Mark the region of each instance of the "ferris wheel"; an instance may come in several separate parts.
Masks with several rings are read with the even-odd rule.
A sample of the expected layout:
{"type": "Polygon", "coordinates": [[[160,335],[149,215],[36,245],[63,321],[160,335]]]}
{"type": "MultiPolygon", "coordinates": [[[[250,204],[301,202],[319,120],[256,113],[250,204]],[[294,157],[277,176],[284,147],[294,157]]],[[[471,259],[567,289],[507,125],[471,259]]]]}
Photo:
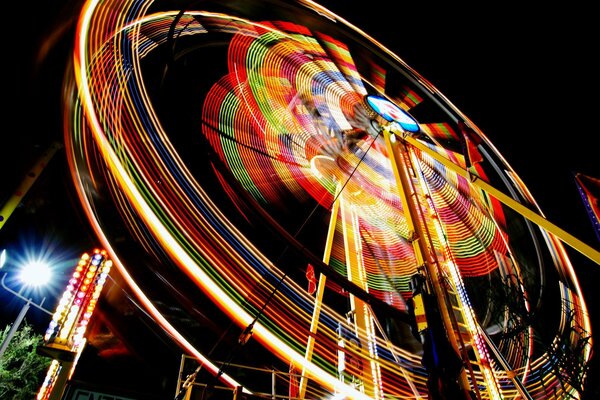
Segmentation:
{"type": "Polygon", "coordinates": [[[220,370],[202,348],[194,334],[167,317],[158,302],[171,301],[192,314],[194,306],[181,301],[181,293],[199,293],[242,331],[241,342],[250,338],[283,363],[300,371],[294,398],[318,398],[337,394],[351,398],[559,398],[580,397],[592,349],[590,320],[577,280],[559,234],[542,217],[526,186],[486,136],[424,77],[364,32],[314,2],[256,1],[197,2],[184,9],[177,2],[123,1],[88,1],[80,16],[67,108],[69,121],[64,132],[74,179],[89,219],[117,267],[154,319],[189,353],[228,384],[252,392],[252,385],[220,370]],[[149,289],[151,280],[169,294],[149,289]]]}

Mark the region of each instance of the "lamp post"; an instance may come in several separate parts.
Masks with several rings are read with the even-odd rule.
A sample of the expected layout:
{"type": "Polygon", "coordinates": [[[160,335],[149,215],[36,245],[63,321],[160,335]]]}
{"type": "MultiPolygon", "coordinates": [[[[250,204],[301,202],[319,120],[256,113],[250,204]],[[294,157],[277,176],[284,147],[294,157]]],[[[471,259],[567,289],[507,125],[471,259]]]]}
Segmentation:
{"type": "MultiPolygon", "coordinates": [[[[44,285],[49,281],[50,275],[50,270],[46,264],[38,262],[25,264],[21,268],[20,275],[20,279],[23,283],[19,291],[15,291],[5,284],[7,272],[4,273],[0,282],[3,288],[17,297],[25,301],[25,303],[21,309],[19,314],[12,325],[0,348],[0,359],[2,358],[8,346],[18,329],[30,307],[33,306],[52,316],[53,313],[45,309],[43,305],[45,297],[41,300],[39,304],[34,302],[32,298],[23,296],[23,292],[27,287],[44,285]]],[[[2,250],[0,257],[0,269],[3,267],[6,256],[6,251],[2,250]]]]}

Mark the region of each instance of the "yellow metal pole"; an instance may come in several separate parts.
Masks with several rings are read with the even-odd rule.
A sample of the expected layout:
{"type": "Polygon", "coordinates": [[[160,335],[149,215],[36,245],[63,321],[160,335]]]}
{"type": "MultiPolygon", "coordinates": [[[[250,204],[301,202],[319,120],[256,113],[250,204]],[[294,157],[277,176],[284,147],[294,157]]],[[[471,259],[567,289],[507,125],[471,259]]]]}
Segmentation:
{"type": "MultiPolygon", "coordinates": [[[[412,243],[417,263],[424,268],[429,280],[434,295],[439,303],[439,308],[441,316],[450,344],[459,356],[462,353],[458,346],[459,342],[452,321],[452,317],[448,309],[448,304],[445,300],[446,295],[440,283],[440,275],[433,264],[435,255],[430,251],[425,242],[427,235],[422,229],[419,222],[422,218],[417,199],[417,195],[410,181],[410,173],[407,169],[405,157],[399,152],[398,142],[392,140],[392,133],[386,127],[383,131],[385,141],[393,171],[397,182],[398,190],[402,202],[406,208],[405,214],[409,232],[413,237],[412,243]]],[[[427,328],[427,310],[421,307],[420,297],[416,297],[417,305],[415,313],[419,326],[422,330],[427,328]]],[[[464,367],[460,373],[460,383],[464,390],[468,390],[469,384],[464,367]]]]}
{"type": "Polygon", "coordinates": [[[511,208],[526,218],[558,237],[565,243],[600,265],[600,251],[596,250],[567,232],[560,228],[530,209],[503,193],[465,169],[455,164],[448,159],[437,153],[436,153],[409,135],[401,138],[425,153],[426,153],[441,163],[446,167],[467,178],[470,179],[471,183],[490,194],[507,206],[511,208]]]}
{"type": "MultiPolygon", "coordinates": [[[[340,210],[342,218],[343,233],[348,279],[360,287],[366,289],[365,275],[362,257],[359,249],[361,244],[357,241],[358,230],[357,219],[350,204],[341,196],[340,199],[340,210]]],[[[354,324],[355,334],[361,344],[359,351],[365,361],[369,359],[369,349],[373,347],[368,343],[371,331],[371,321],[372,315],[366,305],[365,302],[355,296],[350,295],[351,310],[350,311],[353,315],[352,321],[354,324]],[[362,339],[360,333],[365,332],[367,339],[362,339]]],[[[377,399],[381,397],[381,393],[379,393],[379,383],[374,380],[378,375],[373,369],[374,365],[363,365],[362,374],[359,378],[362,382],[362,386],[363,392],[372,398],[377,399]]]]}
{"type": "Polygon", "coordinates": [[[54,141],[50,146],[40,157],[34,166],[28,173],[4,206],[0,210],[0,229],[2,228],[7,220],[16,208],[21,202],[23,198],[37,179],[49,161],[62,146],[62,145],[54,141]]]}
{"type": "MultiPolygon", "coordinates": [[[[311,323],[310,330],[311,334],[315,334],[317,331],[319,319],[326,282],[326,276],[323,274],[319,274],[318,286],[315,299],[315,303],[311,323]]],[[[337,199],[333,204],[324,254],[322,259],[325,264],[329,264],[335,231],[335,227],[339,210],[339,202],[337,199]]],[[[305,395],[307,385],[307,381],[305,368],[303,368],[300,381],[298,398],[303,399],[305,395]]],[[[312,358],[315,340],[314,335],[310,335],[308,338],[305,354],[305,359],[310,361],[312,358]]],[[[337,194],[339,194],[339,184],[337,194]]]]}

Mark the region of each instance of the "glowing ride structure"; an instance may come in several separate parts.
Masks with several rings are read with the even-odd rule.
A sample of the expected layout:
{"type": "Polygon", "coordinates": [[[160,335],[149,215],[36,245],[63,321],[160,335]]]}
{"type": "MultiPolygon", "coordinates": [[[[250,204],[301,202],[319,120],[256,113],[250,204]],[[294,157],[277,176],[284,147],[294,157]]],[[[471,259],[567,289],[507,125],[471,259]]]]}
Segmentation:
{"type": "Polygon", "coordinates": [[[561,238],[598,262],[598,253],[543,219],[526,187],[486,137],[423,77],[362,31],[311,1],[201,2],[189,9],[168,8],[169,2],[88,1],[83,8],[78,23],[73,64],[66,81],[66,148],[83,207],[112,261],[154,319],[179,345],[227,384],[251,392],[250,383],[240,381],[212,362],[196,333],[170,319],[160,305],[169,300],[194,315],[174,281],[201,292],[225,316],[277,358],[302,370],[297,397],[322,397],[329,392],[353,398],[435,398],[452,395],[482,398],[561,398],[580,395],[592,349],[590,317],[561,238]],[[306,291],[306,268],[319,273],[314,293],[306,291]],[[131,255],[137,250],[144,262],[131,255]]]}
{"type": "Polygon", "coordinates": [[[90,253],[83,253],[73,272],[53,315],[44,337],[44,344],[38,349],[39,353],[52,359],[43,382],[36,396],[36,400],[53,400],[62,398],[66,383],[73,373],[79,358],[86,344],[87,330],[88,324],[94,312],[112,265],[104,250],[95,249],[90,253]]]}

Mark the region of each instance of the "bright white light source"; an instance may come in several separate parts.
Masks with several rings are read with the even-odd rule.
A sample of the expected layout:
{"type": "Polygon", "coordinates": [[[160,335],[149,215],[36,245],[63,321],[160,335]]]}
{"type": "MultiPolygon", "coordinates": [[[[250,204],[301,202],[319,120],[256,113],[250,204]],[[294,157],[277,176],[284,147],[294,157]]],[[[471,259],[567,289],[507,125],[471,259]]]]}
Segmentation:
{"type": "Polygon", "coordinates": [[[19,275],[19,278],[24,284],[38,287],[46,284],[50,281],[51,273],[50,267],[47,263],[40,261],[34,261],[24,264],[19,275]]]}

